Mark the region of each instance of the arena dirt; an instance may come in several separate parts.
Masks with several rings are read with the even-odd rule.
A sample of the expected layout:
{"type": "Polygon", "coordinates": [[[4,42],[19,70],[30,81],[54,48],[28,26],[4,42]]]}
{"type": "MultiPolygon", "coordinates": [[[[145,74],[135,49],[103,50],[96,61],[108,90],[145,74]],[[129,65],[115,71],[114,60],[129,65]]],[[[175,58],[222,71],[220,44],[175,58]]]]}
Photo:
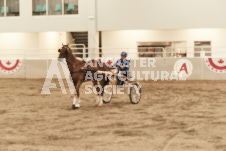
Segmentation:
{"type": "Polygon", "coordinates": [[[218,151],[226,151],[226,81],[188,81],[178,82],[174,81],[156,82],[141,82],[142,86],[142,98],[140,103],[135,105],[130,103],[128,95],[114,95],[112,100],[109,104],[105,104],[101,107],[94,106],[96,98],[94,94],[88,95],[84,94],[84,84],[92,84],[89,82],[82,84],[81,93],[82,104],[80,110],[71,110],[72,101],[73,97],[67,88],[68,95],[63,95],[57,81],[51,81],[56,83],[58,88],[51,90],[52,95],[41,95],[41,91],[44,81],[43,79],[36,80],[16,79],[0,79],[0,151],[81,151],[86,150],[109,151],[113,150],[120,151],[136,151],[140,150],[155,151],[218,151]]]}

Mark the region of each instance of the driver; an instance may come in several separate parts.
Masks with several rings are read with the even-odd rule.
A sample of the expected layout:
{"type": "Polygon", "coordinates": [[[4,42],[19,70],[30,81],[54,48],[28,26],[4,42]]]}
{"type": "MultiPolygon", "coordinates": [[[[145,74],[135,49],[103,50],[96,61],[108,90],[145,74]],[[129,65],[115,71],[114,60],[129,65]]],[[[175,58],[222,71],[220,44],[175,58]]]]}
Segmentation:
{"type": "MultiPolygon", "coordinates": [[[[129,67],[130,61],[125,57],[127,57],[127,53],[126,52],[122,52],[121,55],[121,59],[118,59],[116,63],[116,67],[118,68],[119,72],[119,74],[121,74],[125,76],[129,79],[130,77],[129,73],[129,69],[130,65],[129,67]]],[[[117,79],[117,84],[118,86],[122,86],[124,83],[124,82],[126,79],[119,76],[117,79]]]]}

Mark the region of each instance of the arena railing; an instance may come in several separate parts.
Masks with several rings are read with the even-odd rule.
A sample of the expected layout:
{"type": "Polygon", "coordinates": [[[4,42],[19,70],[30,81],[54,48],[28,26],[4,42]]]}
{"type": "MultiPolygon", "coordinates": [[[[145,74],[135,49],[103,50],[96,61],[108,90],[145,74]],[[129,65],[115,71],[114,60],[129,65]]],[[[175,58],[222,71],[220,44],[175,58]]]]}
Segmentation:
{"type": "Polygon", "coordinates": [[[226,58],[226,54],[225,47],[220,48],[220,47],[170,47],[165,47],[167,48],[159,47],[152,47],[153,48],[152,50],[154,51],[147,51],[149,50],[147,49],[151,47],[144,47],[142,48],[131,48],[85,48],[81,50],[80,48],[74,48],[73,50],[75,55],[82,58],[86,58],[91,56],[100,57],[111,57],[116,58],[120,57],[120,52],[124,51],[128,52],[128,58],[133,59],[133,58],[146,57],[155,57],[172,58],[183,57],[194,58],[213,57],[220,57],[225,56],[226,58]],[[205,50],[209,49],[213,51],[205,50]]]}
{"type": "MultiPolygon", "coordinates": [[[[155,49],[148,47],[141,48],[138,53],[138,48],[88,48],[82,47],[80,48],[74,48],[73,51],[76,56],[85,59],[100,57],[112,59],[114,60],[120,58],[120,52],[124,51],[128,52],[128,59],[131,59],[131,65],[135,61],[132,59],[139,58],[143,58],[147,60],[150,57],[156,58],[156,63],[158,68],[151,70],[156,70],[163,71],[161,70],[171,71],[175,61],[182,57],[188,58],[193,64],[194,70],[194,75],[190,79],[224,79],[226,75],[216,75],[213,73],[206,67],[205,62],[206,57],[217,57],[221,58],[225,57],[226,59],[226,54],[225,47],[219,48],[211,47],[212,51],[208,51],[204,48],[196,47],[182,47],[178,48],[172,47],[165,47],[167,48],[159,47],[155,49]],[[182,56],[185,54],[186,52],[186,56],[182,56]],[[199,76],[197,77],[195,75],[199,76]]],[[[48,72],[49,68],[53,58],[57,58],[59,54],[57,50],[59,48],[48,49],[44,49],[35,48],[31,49],[0,49],[0,61],[12,59],[23,59],[23,65],[18,73],[14,75],[7,75],[1,74],[0,78],[6,78],[10,77],[15,78],[44,78],[48,72]]],[[[138,68],[133,68],[134,71],[138,71],[138,68]]],[[[150,70],[149,68],[145,68],[144,70],[150,70]]],[[[143,70],[143,68],[139,69],[139,70],[143,70]]]]}
{"type": "MultiPolygon", "coordinates": [[[[193,58],[214,57],[226,57],[226,47],[164,47],[166,48],[160,47],[153,47],[131,48],[87,48],[82,45],[82,47],[81,48],[77,48],[73,47],[72,49],[74,54],[78,57],[80,57],[84,59],[87,58],[105,57],[106,58],[108,57],[119,58],[122,51],[126,51],[128,54],[128,58],[130,59],[142,57],[153,57],[160,58],[158,57],[167,58],[171,58],[184,57],[193,58]],[[206,49],[210,49],[212,51],[207,51],[206,49]]],[[[35,59],[46,59],[57,58],[58,56],[58,51],[57,53],[58,48],[48,49],[31,48],[29,49],[0,49],[0,59],[5,58],[9,58],[14,59],[12,58],[35,59]]]]}

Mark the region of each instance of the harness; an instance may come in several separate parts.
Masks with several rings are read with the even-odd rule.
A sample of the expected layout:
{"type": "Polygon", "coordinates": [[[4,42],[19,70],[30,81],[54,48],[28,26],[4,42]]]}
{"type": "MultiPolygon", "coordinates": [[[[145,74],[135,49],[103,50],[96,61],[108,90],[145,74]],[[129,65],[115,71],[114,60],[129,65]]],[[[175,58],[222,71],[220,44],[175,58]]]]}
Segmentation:
{"type": "MultiPolygon", "coordinates": [[[[86,69],[84,66],[82,69],[81,67],[79,71],[72,71],[71,74],[80,73],[87,73],[88,71],[95,72],[98,70],[92,70],[89,65],[88,67],[87,65],[86,69]]],[[[82,63],[78,64],[75,64],[75,66],[82,64],[82,63]]],[[[85,60],[84,63],[86,63],[85,60]]]]}
{"type": "MultiPolygon", "coordinates": [[[[69,73],[72,75],[76,73],[87,73],[88,71],[95,72],[98,70],[91,70],[89,64],[87,67],[83,67],[78,70],[79,71],[73,71],[69,73]]],[[[80,65],[84,63],[86,64],[87,62],[83,60],[81,63],[71,64],[72,66],[73,69],[74,67],[80,65]]],[[[63,46],[66,50],[67,48],[67,52],[71,49],[68,47],[63,46]]]]}

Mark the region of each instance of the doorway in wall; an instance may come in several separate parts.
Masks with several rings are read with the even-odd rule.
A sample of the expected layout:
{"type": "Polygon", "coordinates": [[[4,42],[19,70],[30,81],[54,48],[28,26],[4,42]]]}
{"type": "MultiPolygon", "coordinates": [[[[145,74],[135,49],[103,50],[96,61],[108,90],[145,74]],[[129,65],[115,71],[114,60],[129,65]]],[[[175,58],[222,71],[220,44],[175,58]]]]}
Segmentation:
{"type": "Polygon", "coordinates": [[[194,47],[195,45],[194,52],[194,57],[201,57],[201,54],[200,54],[203,50],[205,52],[205,56],[211,56],[211,41],[194,41],[194,47]]]}
{"type": "Polygon", "coordinates": [[[186,41],[174,41],[168,42],[170,41],[166,41],[162,42],[137,42],[138,50],[139,57],[179,57],[186,57],[187,52],[186,47],[186,41]]]}

